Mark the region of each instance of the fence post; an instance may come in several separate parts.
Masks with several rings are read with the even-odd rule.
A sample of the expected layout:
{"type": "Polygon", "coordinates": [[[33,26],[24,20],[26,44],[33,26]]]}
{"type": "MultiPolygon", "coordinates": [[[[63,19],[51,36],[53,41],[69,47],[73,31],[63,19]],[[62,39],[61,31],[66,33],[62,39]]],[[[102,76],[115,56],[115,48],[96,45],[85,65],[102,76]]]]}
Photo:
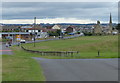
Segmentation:
{"type": "Polygon", "coordinates": [[[72,57],[74,57],[73,54],[73,52],[71,52],[72,57]]]}
{"type": "MultiPolygon", "coordinates": [[[[38,53],[42,56],[54,56],[67,57],[76,57],[73,55],[77,53],[78,55],[79,51],[39,51],[29,50],[25,48],[22,46],[21,47],[22,49],[26,51],[34,53],[38,53]]],[[[98,56],[100,56],[99,51],[98,52],[98,56]]]]}

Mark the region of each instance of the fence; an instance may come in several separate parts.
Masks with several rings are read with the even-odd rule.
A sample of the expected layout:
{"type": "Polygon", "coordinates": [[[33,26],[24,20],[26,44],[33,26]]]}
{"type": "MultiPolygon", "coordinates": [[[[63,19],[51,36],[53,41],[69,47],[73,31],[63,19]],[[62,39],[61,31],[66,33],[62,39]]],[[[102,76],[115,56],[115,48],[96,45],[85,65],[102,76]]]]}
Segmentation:
{"type": "Polygon", "coordinates": [[[25,48],[22,46],[21,47],[22,49],[26,51],[34,53],[38,53],[42,56],[60,56],[69,57],[73,57],[74,54],[78,54],[80,52],[76,51],[37,51],[29,50],[25,48]]]}

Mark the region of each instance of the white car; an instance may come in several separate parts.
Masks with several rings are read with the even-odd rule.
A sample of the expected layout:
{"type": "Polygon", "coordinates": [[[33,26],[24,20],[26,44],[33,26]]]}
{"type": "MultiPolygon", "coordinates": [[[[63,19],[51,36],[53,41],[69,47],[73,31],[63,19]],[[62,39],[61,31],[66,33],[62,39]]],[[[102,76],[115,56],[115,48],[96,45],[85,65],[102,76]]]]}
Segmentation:
{"type": "Polygon", "coordinates": [[[112,32],[113,35],[117,35],[119,33],[117,32],[112,32]]]}
{"type": "Polygon", "coordinates": [[[26,41],[22,39],[21,41],[20,39],[20,43],[26,43],[26,41]]]}
{"type": "Polygon", "coordinates": [[[80,36],[84,36],[84,33],[80,33],[80,36]]]}

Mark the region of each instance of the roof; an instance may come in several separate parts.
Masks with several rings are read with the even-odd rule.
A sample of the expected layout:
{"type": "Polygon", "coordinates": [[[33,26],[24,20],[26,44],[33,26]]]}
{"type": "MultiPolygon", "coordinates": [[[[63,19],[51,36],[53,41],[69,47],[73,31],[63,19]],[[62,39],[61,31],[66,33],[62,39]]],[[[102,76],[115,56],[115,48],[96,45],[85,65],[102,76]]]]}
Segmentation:
{"type": "Polygon", "coordinates": [[[32,26],[23,26],[20,28],[32,28],[32,26]]]}
{"type": "Polygon", "coordinates": [[[0,34],[31,34],[28,32],[3,32],[1,33],[0,34]]]}
{"type": "Polygon", "coordinates": [[[12,26],[14,25],[10,26],[9,25],[7,26],[2,26],[2,29],[16,29],[21,26],[12,26]]]}
{"type": "Polygon", "coordinates": [[[42,30],[42,32],[55,31],[58,29],[52,29],[40,28],[29,28],[25,30],[42,30]]]}

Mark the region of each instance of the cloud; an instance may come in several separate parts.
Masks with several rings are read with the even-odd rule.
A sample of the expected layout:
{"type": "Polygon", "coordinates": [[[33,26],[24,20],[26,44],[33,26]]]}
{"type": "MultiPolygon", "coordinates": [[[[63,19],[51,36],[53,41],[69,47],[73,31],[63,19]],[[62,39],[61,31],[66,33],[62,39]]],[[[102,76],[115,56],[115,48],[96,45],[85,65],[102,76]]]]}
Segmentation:
{"type": "Polygon", "coordinates": [[[80,20],[86,20],[88,19],[92,21],[100,20],[103,21],[109,21],[109,15],[110,11],[112,13],[112,17],[115,18],[112,20],[116,21],[117,19],[117,3],[109,2],[4,2],[2,5],[3,12],[2,14],[3,20],[24,19],[32,19],[36,16],[39,19],[50,18],[48,19],[65,18],[65,19],[74,18],[80,20]]]}
{"type": "MultiPolygon", "coordinates": [[[[76,23],[80,24],[81,23],[82,24],[93,23],[93,21],[88,19],[84,20],[80,20],[75,18],[53,18],[55,19],[50,18],[46,18],[44,19],[37,19],[36,23],[38,24],[41,23],[51,23],[49,24],[58,23],[76,23]]],[[[15,24],[20,24],[18,23],[22,24],[20,23],[25,24],[33,24],[34,20],[32,19],[15,19],[13,20],[3,20],[3,23],[7,23],[10,24],[14,23],[15,24]]]]}

